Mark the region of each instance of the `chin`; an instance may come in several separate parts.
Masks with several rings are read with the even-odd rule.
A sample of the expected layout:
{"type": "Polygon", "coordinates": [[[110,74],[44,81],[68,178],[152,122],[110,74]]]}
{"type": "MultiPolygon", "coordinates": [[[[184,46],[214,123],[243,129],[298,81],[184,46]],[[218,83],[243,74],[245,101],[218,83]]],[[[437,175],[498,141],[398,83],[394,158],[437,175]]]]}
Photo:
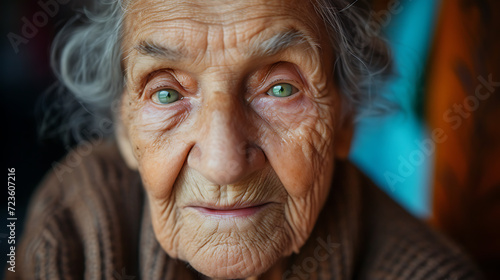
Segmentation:
{"type": "Polygon", "coordinates": [[[278,252],[257,252],[257,248],[250,249],[242,248],[244,246],[228,246],[222,245],[214,249],[215,253],[210,252],[202,253],[196,256],[189,261],[189,264],[197,271],[211,278],[236,279],[246,278],[263,274],[271,268],[278,261],[281,256],[278,252]]]}
{"type": "Polygon", "coordinates": [[[267,271],[287,253],[290,242],[289,234],[285,231],[283,216],[277,209],[281,209],[283,205],[273,205],[248,218],[215,218],[197,214],[190,215],[190,225],[185,225],[180,233],[182,237],[179,240],[179,258],[189,263],[196,271],[212,278],[235,279],[261,275],[267,271]]]}

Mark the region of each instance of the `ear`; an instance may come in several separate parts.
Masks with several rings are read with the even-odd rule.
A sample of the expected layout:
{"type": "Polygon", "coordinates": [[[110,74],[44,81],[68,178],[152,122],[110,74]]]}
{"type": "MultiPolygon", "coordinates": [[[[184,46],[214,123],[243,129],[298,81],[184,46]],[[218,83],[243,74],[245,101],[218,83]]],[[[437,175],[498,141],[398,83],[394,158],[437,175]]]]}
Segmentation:
{"type": "Polygon", "coordinates": [[[132,145],[126,132],[122,122],[119,118],[115,118],[115,133],[117,142],[120,152],[128,167],[134,170],[138,170],[138,163],[133,153],[132,145]]]}
{"type": "Polygon", "coordinates": [[[335,157],[341,159],[347,159],[349,154],[354,131],[354,126],[352,116],[345,116],[340,118],[340,122],[337,126],[334,136],[334,141],[335,157]]]}

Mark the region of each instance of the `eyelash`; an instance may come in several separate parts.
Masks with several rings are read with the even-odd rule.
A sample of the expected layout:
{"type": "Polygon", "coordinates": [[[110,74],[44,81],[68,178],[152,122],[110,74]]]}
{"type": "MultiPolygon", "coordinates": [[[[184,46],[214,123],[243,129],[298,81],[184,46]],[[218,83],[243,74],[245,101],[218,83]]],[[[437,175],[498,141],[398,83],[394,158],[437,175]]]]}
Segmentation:
{"type": "MultiPolygon", "coordinates": [[[[148,88],[148,84],[153,80],[162,72],[167,72],[172,69],[160,69],[149,74],[147,78],[146,78],[144,91],[147,98],[151,99],[153,95],[160,90],[165,89],[172,89],[177,91],[181,96],[179,100],[184,99],[184,91],[181,87],[172,85],[172,83],[168,83],[161,81],[151,87],[148,88]]],[[[269,95],[266,93],[274,86],[281,83],[287,83],[291,85],[298,90],[297,92],[291,96],[285,98],[290,98],[293,96],[297,96],[297,93],[303,92],[301,88],[295,80],[288,78],[281,78],[279,77],[272,80],[272,82],[266,83],[267,77],[272,75],[269,72],[264,79],[263,83],[257,88],[257,92],[259,92],[259,96],[261,94],[269,95]]]]}
{"type": "Polygon", "coordinates": [[[144,90],[145,96],[150,99],[152,98],[152,95],[160,90],[165,89],[172,89],[178,92],[182,95],[181,96],[180,100],[184,98],[183,92],[185,92],[179,86],[175,86],[170,83],[163,81],[164,79],[163,80],[156,83],[155,82],[153,86],[148,86],[151,82],[153,80],[162,72],[166,72],[166,69],[155,71],[149,74],[146,80],[144,90]]]}
{"type": "MultiPolygon", "coordinates": [[[[272,79],[272,82],[268,83],[266,82],[273,72],[272,70],[279,66],[281,63],[285,63],[280,61],[271,66],[271,68],[264,78],[262,83],[259,87],[260,89],[264,88],[264,94],[265,94],[274,86],[280,83],[287,83],[291,85],[297,89],[297,93],[301,92],[301,86],[298,86],[298,82],[293,79],[288,78],[280,78],[280,77],[272,79]],[[261,85],[263,85],[266,84],[265,88],[261,85]]],[[[301,77],[300,71],[299,73],[296,73],[301,77]]],[[[294,94],[294,96],[296,95],[298,94],[294,94]]]]}
{"type": "Polygon", "coordinates": [[[160,90],[171,89],[175,89],[173,90],[180,91],[175,87],[167,85],[159,85],[157,86],[152,87],[149,89],[149,93],[152,94],[160,90]]]}
{"type": "Polygon", "coordinates": [[[277,84],[284,83],[288,83],[294,86],[295,88],[295,82],[288,79],[279,78],[279,79],[274,80],[270,83],[269,83],[267,87],[268,89],[273,86],[277,84]]]}

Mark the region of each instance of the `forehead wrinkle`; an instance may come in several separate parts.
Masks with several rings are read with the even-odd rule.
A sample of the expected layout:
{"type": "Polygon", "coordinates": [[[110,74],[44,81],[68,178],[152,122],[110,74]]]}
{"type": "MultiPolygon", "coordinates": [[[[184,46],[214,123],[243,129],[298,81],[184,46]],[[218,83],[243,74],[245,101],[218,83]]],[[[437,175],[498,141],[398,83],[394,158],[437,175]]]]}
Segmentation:
{"type": "MultiPolygon", "coordinates": [[[[139,43],[136,48],[132,47],[126,47],[127,41],[124,45],[126,54],[124,62],[133,57],[138,58],[146,56],[150,58],[165,58],[173,62],[189,59],[189,66],[208,63],[215,51],[230,49],[231,53],[223,53],[230,56],[232,61],[237,57],[253,60],[257,57],[270,57],[299,45],[307,45],[314,48],[313,52],[309,53],[316,60],[316,55],[321,49],[318,43],[315,30],[306,22],[292,22],[299,11],[289,10],[294,13],[280,13],[270,17],[268,13],[261,13],[229,18],[219,15],[218,19],[204,20],[182,13],[180,6],[159,6],[155,4],[132,16],[130,10],[127,14],[129,20],[133,19],[141,24],[132,24],[133,21],[128,21],[128,43],[139,43]],[[208,40],[212,30],[224,31],[218,36],[222,49],[214,48],[213,40],[208,40]],[[275,23],[278,20],[289,26],[285,29],[277,29],[275,23]],[[165,18],[163,12],[172,13],[176,16],[165,18]],[[236,28],[246,32],[235,32],[227,27],[236,28]],[[169,22],[169,30],[166,31],[164,25],[169,22]],[[167,40],[164,36],[168,32],[171,39],[167,40]],[[270,37],[268,36],[280,30],[282,31],[270,37]],[[221,19],[230,20],[228,22],[221,19]]],[[[134,63],[128,63],[125,71],[132,70],[134,63]]],[[[233,10],[243,11],[241,7],[235,6],[233,10]]],[[[263,7],[269,6],[257,6],[264,11],[263,7]]],[[[288,4],[284,10],[290,9],[288,4]]],[[[138,12],[139,8],[135,8],[134,12],[138,12]]],[[[158,59],[158,64],[163,62],[158,59]]]]}
{"type": "MultiPolygon", "coordinates": [[[[303,18],[307,9],[296,9],[299,6],[306,8],[305,3],[301,3],[301,5],[290,5],[287,0],[269,1],[264,5],[260,5],[262,1],[248,1],[242,6],[240,2],[226,1],[204,1],[182,0],[175,4],[173,1],[152,0],[137,1],[128,8],[126,15],[129,31],[137,31],[137,28],[144,25],[160,29],[162,24],[166,22],[189,22],[198,26],[218,26],[225,29],[225,26],[232,25],[234,26],[243,25],[247,28],[253,25],[249,23],[258,20],[262,20],[267,21],[263,30],[273,26],[275,21],[282,18],[295,17],[303,18]],[[220,5],[224,5],[224,7],[230,7],[229,12],[221,10],[220,5]],[[252,9],[252,14],[247,10],[250,6],[252,9]],[[132,24],[133,21],[140,24],[132,24]],[[166,13],[170,16],[165,17],[166,13]]],[[[253,55],[260,55],[267,56],[275,54],[284,49],[290,46],[306,42],[307,41],[312,45],[313,40],[295,30],[290,30],[290,32],[285,32],[270,39],[263,43],[259,51],[255,51],[247,49],[248,45],[242,46],[248,55],[250,50],[253,55]]],[[[250,35],[237,36],[235,37],[237,43],[241,39],[246,42],[250,37],[254,37],[250,35]]],[[[150,48],[147,52],[152,53],[150,48]]],[[[153,52],[158,54],[163,52],[153,52]]]]}

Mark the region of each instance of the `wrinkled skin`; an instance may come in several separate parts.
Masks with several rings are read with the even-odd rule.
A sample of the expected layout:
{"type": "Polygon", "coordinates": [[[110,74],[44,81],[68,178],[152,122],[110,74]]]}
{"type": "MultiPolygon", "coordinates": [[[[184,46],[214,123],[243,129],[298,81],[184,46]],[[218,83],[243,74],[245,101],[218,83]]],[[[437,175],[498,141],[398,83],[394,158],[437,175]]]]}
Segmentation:
{"type": "Polygon", "coordinates": [[[129,165],[138,168],[148,197],[155,235],[163,248],[171,257],[186,261],[199,272],[213,278],[241,278],[282,273],[280,262],[293,252],[298,252],[309,236],[326,199],[332,178],[335,153],[345,154],[348,147],[349,138],[351,129],[337,124],[339,98],[331,78],[334,58],[321,20],[307,1],[174,1],[144,1],[131,2],[125,20],[124,38],[122,46],[127,87],[123,95],[118,133],[120,148],[129,165]],[[293,29],[307,35],[307,40],[272,55],[255,52],[257,46],[278,33],[293,29]],[[263,205],[257,213],[242,217],[229,217],[208,215],[199,210],[199,206],[232,206],[263,205]],[[141,53],[136,46],[143,40],[178,51],[176,58],[141,53]],[[169,104],[156,104],[151,97],[160,89],[176,89],[184,98],[169,104]],[[293,85],[297,91],[289,97],[274,97],[266,92],[279,81],[293,85]]]}

